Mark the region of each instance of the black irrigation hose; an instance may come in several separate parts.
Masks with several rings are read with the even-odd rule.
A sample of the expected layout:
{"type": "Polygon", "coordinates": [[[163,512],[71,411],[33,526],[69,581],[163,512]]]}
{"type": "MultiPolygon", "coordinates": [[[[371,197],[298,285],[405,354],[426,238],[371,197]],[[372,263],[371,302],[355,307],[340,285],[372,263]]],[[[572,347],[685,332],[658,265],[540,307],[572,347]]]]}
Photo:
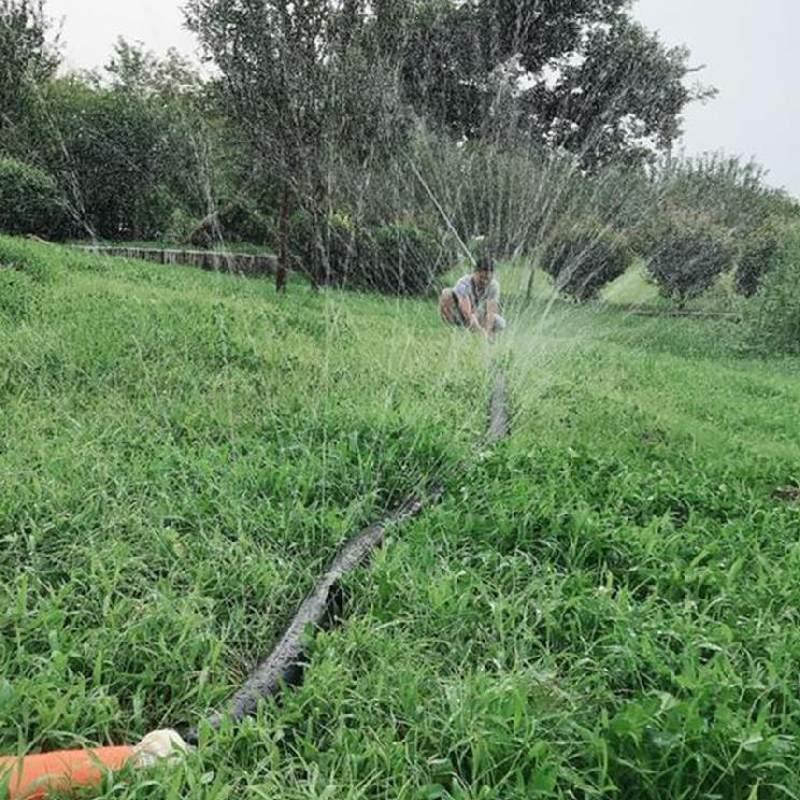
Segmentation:
{"type": "Polygon", "coordinates": [[[682,318],[704,320],[720,320],[734,323],[739,323],[743,322],[741,314],[734,312],[693,310],[681,309],[658,309],[642,307],[634,307],[620,306],[620,310],[635,316],[657,318],[682,318]]]}
{"type": "MultiPolygon", "coordinates": [[[[226,711],[213,713],[208,719],[208,724],[216,730],[226,718],[236,722],[255,715],[260,700],[278,695],[285,686],[298,686],[301,682],[306,661],[303,644],[307,627],[326,628],[334,621],[341,604],[341,580],[366,561],[372,552],[382,545],[388,528],[415,518],[426,508],[439,502],[444,490],[437,485],[423,497],[411,497],[397,511],[362,531],[345,545],[309,595],[304,600],[277,645],[267,659],[261,663],[231,700],[226,711]]],[[[509,434],[506,376],[500,371],[496,377],[489,408],[489,425],[485,440],[487,444],[494,445],[509,434]]],[[[185,737],[187,742],[194,745],[198,744],[198,729],[193,729],[185,737]]]]}
{"type": "Polygon", "coordinates": [[[492,446],[508,436],[510,427],[507,398],[508,391],[506,378],[503,372],[498,372],[490,401],[490,418],[487,436],[487,443],[492,446]]]}
{"type": "MultiPolygon", "coordinates": [[[[443,490],[437,487],[424,499],[410,498],[395,513],[365,529],[346,544],[295,614],[285,632],[268,658],[256,668],[242,688],[233,696],[227,711],[214,713],[208,720],[212,728],[217,729],[225,718],[238,722],[255,714],[260,699],[278,695],[284,686],[296,686],[301,683],[305,659],[303,643],[307,627],[325,628],[332,622],[340,605],[341,579],[361,566],[371,553],[383,543],[387,529],[392,525],[399,524],[418,516],[424,508],[440,499],[443,490]]],[[[193,729],[186,738],[189,744],[197,744],[198,732],[193,729]]]]}

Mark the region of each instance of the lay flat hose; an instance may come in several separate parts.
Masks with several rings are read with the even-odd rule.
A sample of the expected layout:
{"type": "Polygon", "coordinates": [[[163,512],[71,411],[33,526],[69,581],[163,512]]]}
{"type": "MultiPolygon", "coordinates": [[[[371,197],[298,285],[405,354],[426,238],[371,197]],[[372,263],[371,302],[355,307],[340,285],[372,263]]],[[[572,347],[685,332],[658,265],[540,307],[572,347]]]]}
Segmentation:
{"type": "MultiPolygon", "coordinates": [[[[323,629],[335,614],[341,579],[364,563],[368,556],[383,543],[387,529],[391,526],[405,522],[419,515],[424,508],[440,499],[442,492],[437,486],[426,499],[410,498],[397,512],[365,529],[346,544],[311,592],[302,603],[279,642],[266,660],[257,667],[240,691],[234,695],[227,711],[213,714],[207,721],[214,728],[218,728],[225,717],[237,722],[255,714],[259,700],[277,695],[284,686],[296,686],[301,682],[304,663],[303,641],[307,626],[323,629]]],[[[197,744],[197,730],[192,730],[186,740],[191,744],[197,744]]]]}
{"type": "MultiPolygon", "coordinates": [[[[256,668],[244,685],[234,696],[225,711],[215,713],[208,718],[208,724],[216,730],[227,717],[236,723],[255,714],[260,700],[278,695],[284,686],[296,686],[301,683],[305,659],[303,642],[307,627],[323,628],[333,620],[338,605],[342,579],[363,564],[374,550],[383,544],[387,529],[415,518],[426,508],[437,503],[442,498],[443,490],[438,484],[423,496],[410,498],[397,511],[362,531],[345,545],[299,608],[288,627],[269,657],[256,668]]],[[[487,445],[495,445],[509,434],[509,418],[507,406],[507,382],[504,373],[497,372],[489,406],[489,425],[484,440],[487,445]]],[[[194,746],[198,743],[198,730],[194,729],[187,734],[186,741],[194,746]]]]}
{"type": "Polygon", "coordinates": [[[510,426],[507,397],[508,393],[506,377],[504,373],[498,371],[490,400],[489,427],[486,438],[489,445],[494,445],[509,435],[510,426]]]}

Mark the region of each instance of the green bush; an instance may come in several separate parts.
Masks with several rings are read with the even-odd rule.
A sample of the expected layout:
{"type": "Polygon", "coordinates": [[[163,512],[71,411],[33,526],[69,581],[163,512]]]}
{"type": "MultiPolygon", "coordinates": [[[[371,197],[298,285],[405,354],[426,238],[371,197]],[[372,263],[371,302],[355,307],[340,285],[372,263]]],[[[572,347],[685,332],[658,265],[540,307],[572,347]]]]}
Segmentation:
{"type": "Polygon", "coordinates": [[[789,231],[777,250],[772,269],[764,279],[762,287],[754,299],[746,321],[748,335],[752,346],[761,352],[770,353],[800,354],[800,226],[789,231]]]}
{"type": "Polygon", "coordinates": [[[358,259],[358,231],[349,218],[342,214],[333,214],[316,218],[307,210],[298,210],[289,219],[289,252],[292,268],[306,275],[317,285],[334,285],[341,286],[345,284],[358,259]]]}
{"type": "Polygon", "coordinates": [[[786,234],[786,228],[777,221],[771,219],[753,231],[747,233],[743,240],[737,267],[735,284],[737,292],[746,297],[751,297],[756,294],[766,274],[774,267],[780,251],[782,242],[786,234]]]}
{"type": "Polygon", "coordinates": [[[347,214],[335,213],[315,221],[308,211],[297,211],[289,220],[289,250],[293,268],[307,275],[318,285],[330,285],[394,295],[417,295],[426,292],[440,273],[447,268],[439,241],[429,232],[409,222],[394,223],[368,228],[357,226],[347,214]]]}
{"type": "Polygon", "coordinates": [[[233,202],[223,205],[219,218],[223,234],[226,238],[261,245],[272,245],[275,234],[275,227],[272,218],[262,212],[255,204],[242,199],[238,199],[233,202]]]}
{"type": "Polygon", "coordinates": [[[180,207],[176,207],[172,211],[169,216],[163,236],[164,241],[173,245],[182,245],[186,243],[197,229],[201,221],[180,207]]]}
{"type": "Polygon", "coordinates": [[[659,216],[637,235],[637,242],[640,253],[645,259],[649,277],[658,287],[662,295],[682,305],[691,299],[700,295],[712,286],[720,275],[733,267],[735,251],[729,231],[700,215],[683,212],[672,212],[659,216]]]}
{"type": "Polygon", "coordinates": [[[624,237],[597,224],[588,223],[580,226],[562,230],[553,235],[544,250],[541,261],[544,270],[553,277],[558,290],[580,301],[586,301],[596,298],[602,288],[622,275],[631,263],[632,253],[624,237]]]}
{"type": "Polygon", "coordinates": [[[62,218],[59,192],[55,180],[45,172],[28,164],[10,158],[0,158],[0,230],[12,234],[34,234],[46,236],[58,228],[62,218]]]}
{"type": "Polygon", "coordinates": [[[410,223],[395,223],[373,228],[362,243],[357,272],[350,277],[350,284],[387,294],[416,295],[425,293],[448,265],[444,258],[441,245],[431,233],[410,223]]]}

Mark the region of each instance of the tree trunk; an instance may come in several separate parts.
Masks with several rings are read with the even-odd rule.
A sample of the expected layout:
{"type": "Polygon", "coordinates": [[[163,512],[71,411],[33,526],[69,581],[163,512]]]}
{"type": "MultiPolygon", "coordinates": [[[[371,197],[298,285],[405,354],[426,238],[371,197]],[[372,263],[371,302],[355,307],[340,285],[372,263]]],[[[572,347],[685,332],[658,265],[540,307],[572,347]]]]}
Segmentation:
{"type": "Polygon", "coordinates": [[[289,194],[288,185],[284,182],[281,194],[279,225],[279,250],[278,263],[276,273],[276,292],[285,294],[287,286],[289,265],[288,260],[289,212],[289,194]]]}

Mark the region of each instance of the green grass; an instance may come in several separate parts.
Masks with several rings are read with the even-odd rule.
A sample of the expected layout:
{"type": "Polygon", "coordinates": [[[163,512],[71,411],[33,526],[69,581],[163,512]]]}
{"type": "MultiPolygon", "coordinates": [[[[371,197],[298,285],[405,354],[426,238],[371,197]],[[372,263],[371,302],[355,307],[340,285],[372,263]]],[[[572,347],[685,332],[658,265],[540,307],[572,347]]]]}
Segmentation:
{"type": "Polygon", "coordinates": [[[640,305],[657,305],[659,301],[658,288],[651,282],[647,280],[646,272],[644,266],[637,262],[634,266],[628,269],[624,274],[604,288],[602,295],[603,300],[611,304],[635,306],[640,305]]]}
{"type": "Polygon", "coordinates": [[[800,655],[800,509],[772,498],[775,488],[800,481],[798,360],[755,361],[738,358],[734,328],[726,323],[634,318],[607,309],[529,308],[491,355],[507,365],[513,388],[513,436],[489,454],[471,448],[485,425],[489,356],[476,341],[440,327],[432,303],[292,289],[277,299],[268,283],[87,255],[0,239],[0,294],[0,753],[14,753],[93,743],[133,741],[155,726],[188,724],[223,702],[258,657],[267,653],[304,594],[341,542],[436,472],[444,477],[448,494],[440,505],[393,535],[372,566],[348,580],[347,622],[314,640],[306,683],[246,725],[211,735],[180,769],[108,780],[103,797],[422,798],[800,798],[798,659],[800,655]]]}

